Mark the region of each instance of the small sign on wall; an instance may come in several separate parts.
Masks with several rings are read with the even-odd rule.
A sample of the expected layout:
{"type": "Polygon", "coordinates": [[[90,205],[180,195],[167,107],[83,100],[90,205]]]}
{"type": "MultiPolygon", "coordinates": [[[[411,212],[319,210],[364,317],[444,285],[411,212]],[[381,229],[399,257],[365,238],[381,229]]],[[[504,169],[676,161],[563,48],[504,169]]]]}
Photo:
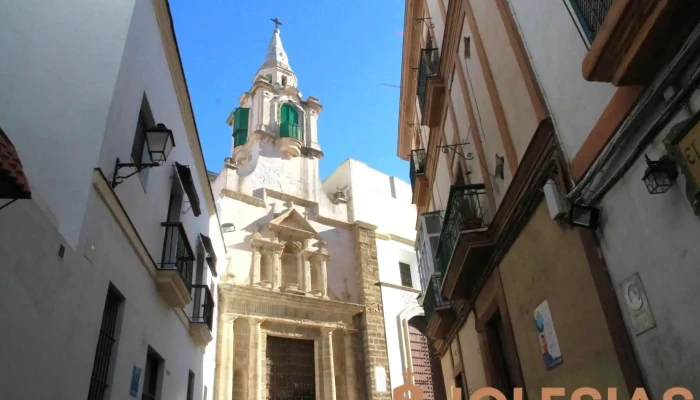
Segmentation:
{"type": "Polygon", "coordinates": [[[376,366],[375,369],[375,386],[376,384],[375,391],[378,392],[385,392],[387,391],[386,382],[386,372],[384,367],[380,366],[376,366]]]}
{"type": "Polygon", "coordinates": [[[134,366],[132,372],[132,376],[130,388],[130,396],[136,398],[138,394],[139,381],[140,381],[141,368],[134,366]]]}
{"type": "Polygon", "coordinates": [[[534,311],[535,324],[546,369],[549,370],[563,363],[563,357],[560,349],[553,322],[548,302],[548,300],[544,300],[534,311]]]}
{"type": "Polygon", "coordinates": [[[621,283],[620,287],[626,309],[632,324],[632,328],[635,335],[639,335],[655,327],[655,319],[650,308],[639,274],[637,272],[621,283]]]}

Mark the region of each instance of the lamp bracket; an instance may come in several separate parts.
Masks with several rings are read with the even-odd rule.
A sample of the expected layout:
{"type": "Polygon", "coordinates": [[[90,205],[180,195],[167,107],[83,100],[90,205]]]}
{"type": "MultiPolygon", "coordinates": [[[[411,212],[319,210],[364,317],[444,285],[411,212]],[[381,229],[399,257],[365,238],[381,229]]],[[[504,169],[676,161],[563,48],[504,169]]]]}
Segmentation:
{"type": "Polygon", "coordinates": [[[450,149],[456,154],[466,160],[474,160],[474,154],[470,152],[465,153],[463,150],[463,146],[470,144],[469,142],[460,143],[449,145],[436,146],[444,153],[447,154],[450,149]],[[458,146],[462,146],[462,151],[458,151],[457,148],[458,146]]]}
{"type": "Polygon", "coordinates": [[[142,171],[147,168],[156,167],[161,165],[162,163],[121,163],[119,158],[117,158],[115,166],[114,173],[112,181],[112,187],[113,189],[120,184],[126,179],[142,171]],[[123,168],[135,168],[136,170],[131,173],[127,175],[122,176],[118,175],[119,170],[123,168]]]}

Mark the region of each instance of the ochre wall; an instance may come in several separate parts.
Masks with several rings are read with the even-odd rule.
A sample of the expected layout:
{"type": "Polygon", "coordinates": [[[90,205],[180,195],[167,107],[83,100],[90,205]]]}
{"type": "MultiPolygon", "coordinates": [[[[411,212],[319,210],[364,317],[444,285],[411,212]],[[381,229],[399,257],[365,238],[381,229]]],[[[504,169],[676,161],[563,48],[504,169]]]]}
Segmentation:
{"type": "Polygon", "coordinates": [[[561,227],[549,217],[546,203],[542,201],[535,213],[514,243],[500,265],[500,272],[527,393],[529,399],[540,399],[541,387],[564,387],[568,398],[576,388],[587,386],[597,388],[606,399],[608,387],[618,387],[618,399],[629,398],[619,363],[617,359],[578,232],[567,226],[561,227]],[[545,367],[535,326],[534,311],[544,299],[548,300],[556,333],[563,356],[563,364],[548,371],[545,367]]]}
{"type": "Polygon", "coordinates": [[[474,313],[470,313],[465,323],[460,329],[458,333],[461,346],[462,356],[468,388],[473,392],[479,389],[487,386],[486,377],[483,364],[482,353],[480,349],[478,333],[475,328],[475,317],[474,313]]]}

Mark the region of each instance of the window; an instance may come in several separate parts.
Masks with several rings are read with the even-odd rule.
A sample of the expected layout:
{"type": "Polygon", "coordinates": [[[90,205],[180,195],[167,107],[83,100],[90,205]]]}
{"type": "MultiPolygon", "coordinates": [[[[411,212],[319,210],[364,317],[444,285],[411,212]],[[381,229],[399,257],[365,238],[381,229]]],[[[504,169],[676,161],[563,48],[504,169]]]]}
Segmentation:
{"type": "Polygon", "coordinates": [[[180,222],[181,215],[184,201],[183,194],[184,191],[178,179],[172,179],[171,193],[169,203],[167,222],[180,222]]]}
{"type": "Polygon", "coordinates": [[[142,400],[156,400],[159,392],[159,378],[162,362],[163,364],[163,360],[149,345],[144,375],[144,383],[142,396],[142,400]]]}
{"type": "Polygon", "coordinates": [[[463,39],[464,43],[464,56],[465,60],[470,58],[470,38],[469,36],[465,36],[463,39]]]}
{"type": "MultiPolygon", "coordinates": [[[[146,144],[146,129],[150,126],[154,126],[155,122],[147,99],[144,93],[138,119],[131,151],[131,158],[134,163],[151,163],[146,144]]],[[[145,184],[148,176],[149,168],[146,168],[138,173],[143,183],[145,184]]]]}
{"type": "Polygon", "coordinates": [[[442,224],[442,218],[440,210],[421,214],[416,244],[416,254],[418,262],[418,267],[422,291],[427,290],[428,283],[432,275],[435,271],[435,266],[437,262],[436,258],[442,224]]]}
{"type": "Polygon", "coordinates": [[[291,105],[286,103],[281,105],[280,110],[280,137],[284,138],[287,137],[296,139],[300,141],[304,141],[299,123],[299,116],[297,110],[291,105]]]}
{"type": "Polygon", "coordinates": [[[286,76],[282,76],[281,78],[281,82],[282,86],[287,86],[287,78],[286,76]]]}
{"type": "Polygon", "coordinates": [[[187,400],[194,400],[194,396],[195,374],[191,371],[189,371],[188,381],[187,394],[187,400]]]}
{"type": "Polygon", "coordinates": [[[104,399],[112,369],[111,362],[113,350],[117,341],[117,326],[119,322],[119,312],[124,299],[114,286],[110,284],[107,294],[97,345],[88,396],[88,400],[100,400],[104,399]]]}
{"type": "Polygon", "coordinates": [[[282,124],[287,123],[291,124],[298,125],[299,121],[298,118],[298,114],[294,107],[288,104],[283,104],[281,107],[281,116],[280,120],[282,124]]]}
{"type": "Polygon", "coordinates": [[[411,268],[409,264],[403,263],[400,262],[399,265],[401,281],[401,285],[403,286],[412,287],[411,268]]]}

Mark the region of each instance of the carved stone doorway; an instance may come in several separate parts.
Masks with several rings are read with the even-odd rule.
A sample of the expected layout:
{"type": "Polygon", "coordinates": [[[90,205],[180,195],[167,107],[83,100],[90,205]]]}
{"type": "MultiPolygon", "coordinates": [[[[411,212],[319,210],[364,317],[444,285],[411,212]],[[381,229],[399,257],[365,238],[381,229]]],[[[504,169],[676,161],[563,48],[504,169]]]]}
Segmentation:
{"type": "Polygon", "coordinates": [[[424,393],[424,400],[445,400],[446,398],[441,367],[436,351],[426,338],[425,333],[426,324],[424,316],[418,316],[411,318],[408,322],[408,326],[411,356],[415,384],[423,389],[424,393]]]}
{"type": "Polygon", "coordinates": [[[314,341],[268,336],[266,347],[267,400],[315,400],[315,376],[314,353],[314,341]]]}

